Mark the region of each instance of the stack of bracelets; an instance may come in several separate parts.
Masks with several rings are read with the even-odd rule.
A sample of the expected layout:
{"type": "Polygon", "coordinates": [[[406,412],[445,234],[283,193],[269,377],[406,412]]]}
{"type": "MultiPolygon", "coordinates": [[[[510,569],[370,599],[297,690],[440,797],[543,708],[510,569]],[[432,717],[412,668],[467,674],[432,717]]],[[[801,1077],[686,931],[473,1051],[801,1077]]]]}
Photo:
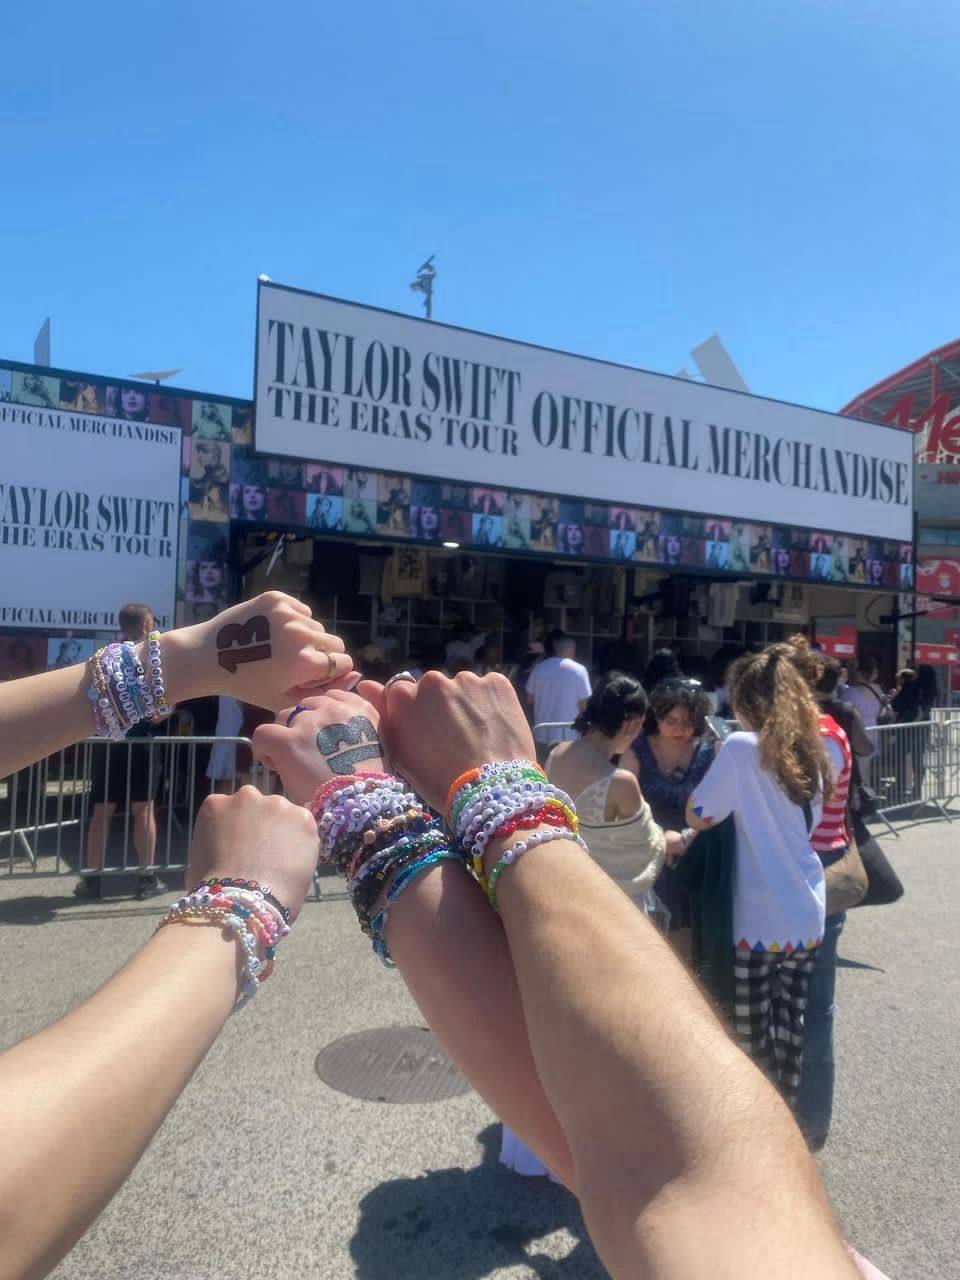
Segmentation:
{"type": "Polygon", "coordinates": [[[541,767],[529,760],[490,763],[468,771],[456,779],[449,789],[447,800],[450,827],[460,848],[496,911],[496,885],[504,871],[530,849],[541,843],[557,840],[572,840],[586,848],[579,834],[579,823],[573,801],[566,793],[549,783],[541,767]],[[487,880],[483,868],[484,854],[489,843],[525,831],[532,831],[530,835],[511,844],[497,861],[487,880]]]}
{"type": "Polygon", "coordinates": [[[232,933],[244,952],[241,988],[234,1009],[239,1009],[255,994],[259,987],[272,974],[277,943],[290,932],[290,912],[272,894],[269,887],[254,881],[224,877],[203,881],[188,894],[173,904],[157,926],[158,930],[172,923],[215,923],[232,933]]]}
{"type": "Polygon", "coordinates": [[[363,932],[371,937],[374,951],[387,966],[393,965],[383,937],[391,905],[417,876],[443,860],[461,861],[461,855],[454,851],[440,824],[398,778],[378,773],[333,778],[319,788],[310,807],[318,825],[321,860],[339,870],[346,878],[348,892],[363,932]],[[373,911],[385,880],[394,877],[385,902],[379,910],[373,911]]]}
{"type": "Polygon", "coordinates": [[[463,863],[473,872],[496,910],[496,885],[504,870],[530,849],[545,841],[572,840],[585,847],[578,833],[579,822],[570,796],[548,782],[541,768],[530,761],[515,760],[472,769],[455,781],[448,796],[452,840],[439,822],[398,777],[377,773],[334,778],[319,788],[310,807],[319,827],[320,859],[346,876],[348,892],[362,929],[372,940],[374,952],[388,965],[393,965],[384,938],[390,907],[418,875],[445,859],[463,863]],[[496,863],[487,882],[483,872],[483,854],[489,842],[525,831],[532,833],[512,843],[496,863]],[[384,904],[374,910],[384,885],[392,878],[384,904]]]}
{"type": "Polygon", "coordinates": [[[171,709],[167,701],[164,686],[159,632],[153,631],[146,642],[147,671],[138,656],[136,643],[129,641],[111,644],[101,649],[89,660],[88,669],[91,681],[88,694],[93,709],[97,736],[120,740],[139,721],[170,714],[171,709]]]}

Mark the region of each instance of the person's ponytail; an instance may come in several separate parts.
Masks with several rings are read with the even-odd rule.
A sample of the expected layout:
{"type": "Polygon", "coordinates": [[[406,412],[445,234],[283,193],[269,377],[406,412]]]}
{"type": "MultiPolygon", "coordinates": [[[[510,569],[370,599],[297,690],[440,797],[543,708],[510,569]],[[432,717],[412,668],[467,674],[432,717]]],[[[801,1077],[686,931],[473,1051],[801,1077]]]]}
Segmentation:
{"type": "Polygon", "coordinates": [[[731,671],[731,698],[735,706],[756,729],[762,766],[773,774],[793,802],[799,805],[811,802],[820,791],[826,799],[833,792],[830,762],[819,730],[819,712],[808,685],[781,646],[773,646],[763,652],[740,659],[731,671]]]}

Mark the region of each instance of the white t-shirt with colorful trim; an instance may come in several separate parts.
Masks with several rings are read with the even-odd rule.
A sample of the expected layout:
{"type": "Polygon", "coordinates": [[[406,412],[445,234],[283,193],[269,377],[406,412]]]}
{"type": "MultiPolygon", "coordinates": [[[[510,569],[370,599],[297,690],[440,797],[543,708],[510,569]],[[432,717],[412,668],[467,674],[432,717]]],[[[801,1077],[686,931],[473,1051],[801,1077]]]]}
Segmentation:
{"type": "MultiPolygon", "coordinates": [[[[773,774],[762,768],[756,732],[736,732],[725,740],[709,770],[692,795],[696,815],[713,825],[733,813],[737,843],[733,911],[734,946],[745,946],[754,951],[789,951],[817,945],[822,938],[825,915],[825,887],[823,865],[811,846],[805,812],[788,797],[773,774]]],[[[818,825],[823,808],[819,797],[811,805],[812,825],[818,825]]]]}

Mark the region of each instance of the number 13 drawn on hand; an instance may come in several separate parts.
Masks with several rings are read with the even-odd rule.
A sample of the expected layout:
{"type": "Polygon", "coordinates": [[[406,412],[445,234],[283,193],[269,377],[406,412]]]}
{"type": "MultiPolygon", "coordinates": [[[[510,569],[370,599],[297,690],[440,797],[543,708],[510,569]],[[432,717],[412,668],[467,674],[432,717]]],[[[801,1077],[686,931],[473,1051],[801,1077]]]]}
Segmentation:
{"type": "Polygon", "coordinates": [[[270,626],[268,618],[259,614],[244,624],[230,624],[219,631],[216,638],[219,665],[230,674],[235,674],[239,665],[271,658],[270,635],[270,626]]]}

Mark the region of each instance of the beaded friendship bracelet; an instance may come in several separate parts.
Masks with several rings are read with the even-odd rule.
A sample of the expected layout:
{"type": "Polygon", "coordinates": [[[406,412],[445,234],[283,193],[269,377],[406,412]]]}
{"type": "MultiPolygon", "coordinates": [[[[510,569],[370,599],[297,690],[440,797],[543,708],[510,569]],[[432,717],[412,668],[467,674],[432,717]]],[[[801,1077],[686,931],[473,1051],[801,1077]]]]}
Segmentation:
{"type": "Polygon", "coordinates": [[[403,891],[422,873],[443,860],[463,861],[460,853],[453,849],[439,822],[405,786],[399,778],[383,774],[368,774],[332,779],[319,788],[309,808],[317,821],[321,859],[337,868],[345,876],[348,892],[362,931],[370,937],[375,953],[387,967],[393,964],[384,936],[390,908],[403,891]],[[384,905],[373,912],[385,884],[392,878],[384,905]]]}
{"type": "Polygon", "coordinates": [[[526,852],[542,843],[561,840],[574,841],[586,850],[586,846],[579,834],[569,830],[556,830],[542,831],[535,832],[525,839],[515,842],[503,853],[491,870],[486,890],[491,907],[497,911],[496,891],[498,880],[505,870],[516,862],[526,852]]]}
{"type": "Polygon", "coordinates": [[[462,775],[451,789],[449,813],[457,842],[469,858],[475,876],[487,894],[492,907],[496,910],[496,885],[504,870],[530,848],[550,840],[568,839],[584,845],[578,834],[579,823],[573,802],[568,795],[548,782],[542,769],[526,759],[491,763],[462,775]],[[488,881],[483,870],[484,855],[490,841],[547,825],[549,831],[535,831],[526,839],[515,842],[496,863],[488,881]]]}
{"type": "Polygon", "coordinates": [[[176,923],[215,924],[230,931],[243,951],[243,963],[240,992],[234,1006],[234,1012],[243,1007],[273,972],[277,945],[290,931],[289,910],[281,905],[268,890],[255,882],[222,878],[202,882],[196,888],[173,904],[158,924],[157,929],[176,923]]]}
{"type": "Polygon", "coordinates": [[[146,641],[147,672],[139,656],[134,641],[115,642],[98,650],[88,662],[89,687],[88,694],[94,717],[96,735],[120,741],[136,723],[144,719],[171,714],[172,709],[166,700],[159,632],[153,631],[146,641]]]}
{"type": "Polygon", "coordinates": [[[577,837],[579,822],[572,799],[565,792],[549,783],[540,767],[525,759],[490,763],[460,776],[454,784],[449,809],[451,826],[457,842],[481,886],[490,893],[483,869],[484,855],[490,841],[512,834],[516,829],[527,829],[544,824],[561,833],[577,837]]]}

